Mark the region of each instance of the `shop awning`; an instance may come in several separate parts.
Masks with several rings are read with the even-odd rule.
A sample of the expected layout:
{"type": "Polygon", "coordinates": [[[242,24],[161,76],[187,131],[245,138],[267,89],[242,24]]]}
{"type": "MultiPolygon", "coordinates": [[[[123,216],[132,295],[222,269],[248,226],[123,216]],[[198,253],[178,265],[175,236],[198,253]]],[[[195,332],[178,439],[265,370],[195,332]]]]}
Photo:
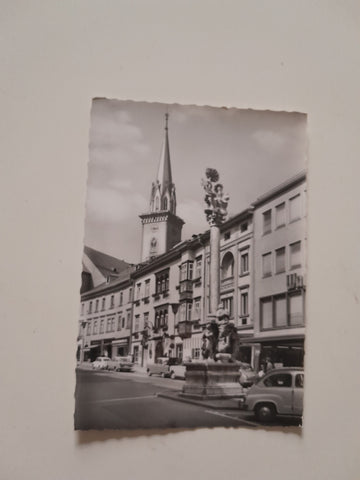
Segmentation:
{"type": "Polygon", "coordinates": [[[128,345],[129,341],[128,337],[123,339],[117,340],[112,342],[112,345],[115,346],[123,346],[128,345]]]}
{"type": "Polygon", "coordinates": [[[296,334],[298,335],[276,336],[262,336],[249,338],[245,338],[241,339],[242,343],[246,343],[250,344],[257,343],[270,343],[274,342],[279,343],[285,343],[297,341],[303,341],[306,335],[302,334],[296,334]]]}

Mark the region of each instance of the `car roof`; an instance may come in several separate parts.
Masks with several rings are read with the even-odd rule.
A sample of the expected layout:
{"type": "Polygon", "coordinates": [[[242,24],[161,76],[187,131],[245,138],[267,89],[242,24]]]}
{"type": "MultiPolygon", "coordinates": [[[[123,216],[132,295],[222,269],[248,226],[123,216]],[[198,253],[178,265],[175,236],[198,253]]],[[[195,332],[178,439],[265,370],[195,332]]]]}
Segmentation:
{"type": "Polygon", "coordinates": [[[266,373],[267,375],[271,373],[278,372],[304,372],[304,369],[300,367],[282,367],[280,368],[276,368],[272,369],[268,372],[266,373]]]}

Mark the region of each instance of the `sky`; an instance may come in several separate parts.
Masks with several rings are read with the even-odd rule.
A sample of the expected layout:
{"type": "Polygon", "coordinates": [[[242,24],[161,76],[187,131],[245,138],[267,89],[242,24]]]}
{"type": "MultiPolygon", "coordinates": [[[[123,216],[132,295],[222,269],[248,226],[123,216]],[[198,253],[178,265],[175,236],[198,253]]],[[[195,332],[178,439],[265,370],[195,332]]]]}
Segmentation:
{"type": "Polygon", "coordinates": [[[207,167],[217,168],[225,192],[231,196],[228,207],[229,216],[235,215],[246,208],[261,195],[305,169],[307,149],[306,114],[294,113],[173,105],[103,99],[94,99],[91,110],[85,228],[85,245],[131,263],[139,263],[141,248],[141,222],[139,215],[149,211],[151,185],[156,177],[164,137],[165,113],[169,113],[169,139],[172,176],[176,187],[177,213],[185,222],[182,233],[183,240],[208,229],[204,212],[204,193],[201,183],[207,167]]]}

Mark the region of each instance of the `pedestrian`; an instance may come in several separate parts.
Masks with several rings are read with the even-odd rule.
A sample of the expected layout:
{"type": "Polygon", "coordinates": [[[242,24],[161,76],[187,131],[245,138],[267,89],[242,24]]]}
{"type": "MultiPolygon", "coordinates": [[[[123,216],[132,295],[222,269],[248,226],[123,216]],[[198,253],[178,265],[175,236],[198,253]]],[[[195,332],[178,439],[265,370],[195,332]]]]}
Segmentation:
{"type": "Polygon", "coordinates": [[[266,360],[266,373],[267,373],[274,368],[274,366],[272,362],[271,361],[270,357],[267,357],[266,360]]]}
{"type": "Polygon", "coordinates": [[[265,375],[266,371],[265,373],[266,368],[264,363],[262,363],[260,367],[260,369],[258,373],[258,378],[262,378],[265,375]]]}

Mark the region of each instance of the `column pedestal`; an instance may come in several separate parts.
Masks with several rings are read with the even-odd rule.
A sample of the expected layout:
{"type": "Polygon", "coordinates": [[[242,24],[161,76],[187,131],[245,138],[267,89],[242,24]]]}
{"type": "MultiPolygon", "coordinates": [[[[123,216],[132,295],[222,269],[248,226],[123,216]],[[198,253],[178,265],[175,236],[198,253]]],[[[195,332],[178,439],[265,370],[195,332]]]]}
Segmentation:
{"type": "Polygon", "coordinates": [[[186,370],[185,383],[181,394],[180,395],[184,397],[198,399],[222,399],[236,397],[242,395],[243,391],[239,381],[240,375],[238,363],[225,363],[210,361],[203,361],[205,362],[186,363],[186,370]]]}

